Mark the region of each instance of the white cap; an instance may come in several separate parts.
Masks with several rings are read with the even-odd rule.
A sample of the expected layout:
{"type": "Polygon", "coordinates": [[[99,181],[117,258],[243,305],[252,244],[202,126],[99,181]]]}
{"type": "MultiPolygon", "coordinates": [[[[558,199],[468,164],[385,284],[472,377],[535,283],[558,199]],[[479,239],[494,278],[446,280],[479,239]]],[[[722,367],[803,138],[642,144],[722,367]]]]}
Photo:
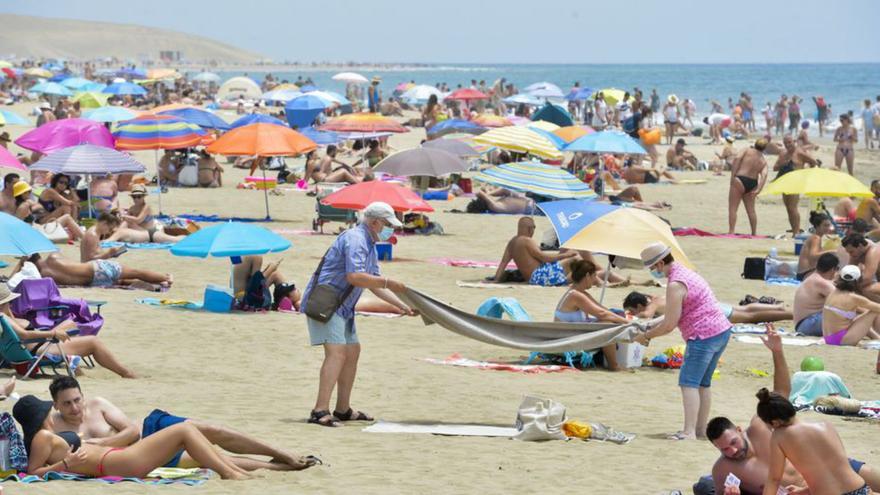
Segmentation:
{"type": "Polygon", "coordinates": [[[385,220],[395,227],[401,227],[402,223],[398,220],[392,207],[388,204],[384,202],[373,202],[364,209],[362,213],[364,218],[380,218],[385,220]]]}
{"type": "Polygon", "coordinates": [[[52,108],[49,102],[41,102],[40,104],[39,102],[38,108],[43,109],[50,109],[52,108]]]}
{"type": "Polygon", "coordinates": [[[858,281],[861,277],[861,272],[858,266],[852,265],[846,265],[840,270],[839,274],[842,280],[849,281],[858,281]]]}

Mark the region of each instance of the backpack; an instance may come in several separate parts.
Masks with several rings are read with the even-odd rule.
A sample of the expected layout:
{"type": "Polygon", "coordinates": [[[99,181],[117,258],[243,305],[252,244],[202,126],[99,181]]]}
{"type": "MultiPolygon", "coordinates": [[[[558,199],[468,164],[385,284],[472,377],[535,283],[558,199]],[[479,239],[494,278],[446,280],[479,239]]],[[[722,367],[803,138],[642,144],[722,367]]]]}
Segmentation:
{"type": "Polygon", "coordinates": [[[744,279],[759,280],[764,280],[765,276],[765,258],[761,257],[748,257],[745,258],[743,271],[741,275],[744,279]]]}
{"type": "Polygon", "coordinates": [[[262,271],[257,271],[251,277],[248,282],[245,290],[245,294],[242,299],[241,308],[247,310],[267,310],[271,307],[272,297],[265,278],[262,271]]]}

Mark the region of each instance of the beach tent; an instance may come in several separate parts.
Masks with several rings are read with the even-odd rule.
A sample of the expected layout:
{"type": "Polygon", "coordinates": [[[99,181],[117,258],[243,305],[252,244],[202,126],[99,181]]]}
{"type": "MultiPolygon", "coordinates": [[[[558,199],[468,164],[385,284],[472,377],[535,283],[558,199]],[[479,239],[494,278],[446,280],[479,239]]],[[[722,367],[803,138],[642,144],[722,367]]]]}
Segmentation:
{"type": "Polygon", "coordinates": [[[236,99],[240,97],[247,99],[257,100],[261,98],[262,92],[258,84],[248,77],[234,77],[223,83],[218,90],[217,95],[218,98],[227,100],[236,99]]]}
{"type": "Polygon", "coordinates": [[[560,106],[547,102],[544,106],[532,115],[531,120],[534,121],[544,121],[553,123],[561,127],[572,126],[574,123],[569,112],[560,106]]]}

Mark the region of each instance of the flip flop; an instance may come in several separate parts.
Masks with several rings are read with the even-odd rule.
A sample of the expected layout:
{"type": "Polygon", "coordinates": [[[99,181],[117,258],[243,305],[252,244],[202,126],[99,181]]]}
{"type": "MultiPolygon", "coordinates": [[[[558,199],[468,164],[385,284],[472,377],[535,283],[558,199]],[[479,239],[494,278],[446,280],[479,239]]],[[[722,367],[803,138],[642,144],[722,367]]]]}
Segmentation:
{"type": "Polygon", "coordinates": [[[333,414],[339,421],[345,422],[346,421],[375,421],[375,419],[359,410],[357,415],[353,417],[353,411],[350,407],[347,412],[341,413],[335,410],[333,414]]]}
{"type": "Polygon", "coordinates": [[[342,426],[339,420],[334,416],[329,413],[329,411],[324,410],[320,411],[316,411],[312,410],[308,422],[310,424],[316,424],[320,426],[327,427],[337,427],[342,426]],[[323,418],[327,417],[330,416],[331,420],[321,421],[322,417],[323,418]]]}
{"type": "Polygon", "coordinates": [[[679,441],[690,440],[690,438],[685,435],[681,432],[677,432],[668,436],[667,437],[668,440],[679,441]]]}

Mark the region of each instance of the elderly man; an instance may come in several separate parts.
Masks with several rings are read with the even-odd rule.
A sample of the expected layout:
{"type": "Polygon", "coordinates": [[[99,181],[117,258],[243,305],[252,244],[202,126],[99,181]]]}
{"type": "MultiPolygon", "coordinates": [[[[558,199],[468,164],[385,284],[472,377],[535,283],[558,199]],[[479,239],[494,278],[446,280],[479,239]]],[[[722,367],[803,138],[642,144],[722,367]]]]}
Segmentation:
{"type": "Polygon", "coordinates": [[[389,204],[382,202],[373,202],[363,210],[361,224],[339,235],[323,257],[302,296],[302,311],[306,313],[311,345],[324,347],[324,359],[320,374],[318,395],[308,422],[329,427],[341,426],[343,421],[373,421],[372,417],[362,411],[353,410],[349,402],[356,375],[360,346],[355,325],[355,306],[364,289],[369,289],[378,297],[396,307],[401,314],[416,315],[413,311],[392,292],[405,292],[404,283],[380,276],[375,242],[388,240],[394,234],[394,228],[403,226],[389,204]],[[332,415],[328,409],[333,390],[338,385],[336,407],[332,415]]]}

